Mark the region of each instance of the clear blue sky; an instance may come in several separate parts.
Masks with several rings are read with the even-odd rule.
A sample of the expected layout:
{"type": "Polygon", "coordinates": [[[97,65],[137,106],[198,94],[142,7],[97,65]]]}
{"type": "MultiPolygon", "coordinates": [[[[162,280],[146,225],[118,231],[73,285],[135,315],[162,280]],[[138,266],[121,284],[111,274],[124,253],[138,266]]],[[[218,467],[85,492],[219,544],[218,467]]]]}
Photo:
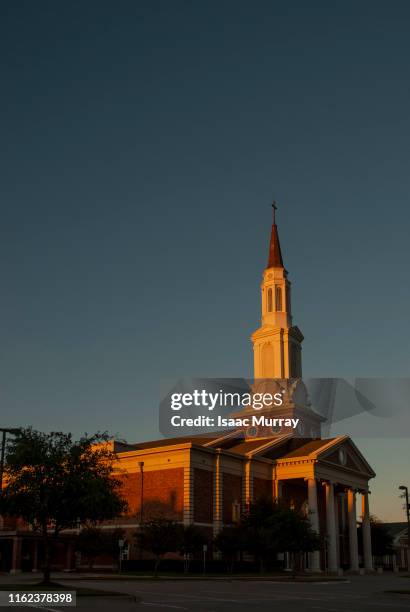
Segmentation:
{"type": "MultiPolygon", "coordinates": [[[[156,436],[159,379],[182,376],[251,376],[250,334],[259,324],[259,282],[267,255],[271,198],[279,200],[278,220],[285,263],[292,279],[294,318],[305,335],[303,362],[306,376],[408,376],[410,363],[409,207],[410,117],[410,5],[406,2],[186,2],[54,2],[14,0],[0,5],[1,111],[0,203],[1,207],[0,392],[2,424],[79,432],[105,429],[134,441],[156,436]]],[[[382,473],[380,498],[393,495],[392,478],[408,477],[399,464],[410,464],[409,440],[361,444],[376,470],[382,473]]],[[[379,505],[386,518],[401,518],[400,502],[395,498],[391,510],[379,505]]]]}

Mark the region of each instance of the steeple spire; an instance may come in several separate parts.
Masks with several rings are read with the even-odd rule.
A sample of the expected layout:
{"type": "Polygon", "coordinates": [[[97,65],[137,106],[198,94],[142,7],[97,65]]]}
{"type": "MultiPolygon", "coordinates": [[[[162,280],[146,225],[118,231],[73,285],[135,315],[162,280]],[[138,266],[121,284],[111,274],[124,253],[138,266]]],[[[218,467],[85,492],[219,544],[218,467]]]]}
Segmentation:
{"type": "Polygon", "coordinates": [[[301,378],[301,344],[303,340],[303,336],[299,329],[292,324],[291,301],[291,287],[287,272],[284,268],[275,216],[277,206],[275,201],[272,205],[273,215],[268,264],[264,271],[261,286],[261,310],[262,318],[261,325],[252,336],[254,351],[254,373],[255,379],[266,378],[301,378]]]}
{"type": "Polygon", "coordinates": [[[275,201],[273,201],[272,206],[273,215],[273,219],[270,242],[269,253],[267,268],[284,268],[277,226],[276,223],[276,215],[277,205],[275,201]]]}

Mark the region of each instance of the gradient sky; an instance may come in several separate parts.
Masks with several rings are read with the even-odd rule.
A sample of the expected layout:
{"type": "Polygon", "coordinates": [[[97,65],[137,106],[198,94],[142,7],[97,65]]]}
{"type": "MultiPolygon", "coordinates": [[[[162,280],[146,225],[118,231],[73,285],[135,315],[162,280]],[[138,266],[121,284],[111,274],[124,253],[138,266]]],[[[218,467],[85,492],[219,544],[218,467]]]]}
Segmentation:
{"type": "MultiPolygon", "coordinates": [[[[259,284],[267,254],[273,196],[279,203],[278,220],[284,258],[293,286],[294,319],[305,335],[303,365],[307,376],[408,376],[410,367],[409,202],[410,172],[410,6],[408,2],[234,2],[140,1],[25,2],[14,0],[0,4],[1,109],[0,203],[1,207],[0,392],[2,425],[83,431],[108,430],[133,442],[158,436],[158,391],[160,378],[191,376],[243,377],[252,375],[251,333],[259,325],[259,284]]],[[[357,440],[380,477],[373,486],[373,510],[384,519],[404,520],[396,486],[408,478],[409,440],[357,440]]]]}

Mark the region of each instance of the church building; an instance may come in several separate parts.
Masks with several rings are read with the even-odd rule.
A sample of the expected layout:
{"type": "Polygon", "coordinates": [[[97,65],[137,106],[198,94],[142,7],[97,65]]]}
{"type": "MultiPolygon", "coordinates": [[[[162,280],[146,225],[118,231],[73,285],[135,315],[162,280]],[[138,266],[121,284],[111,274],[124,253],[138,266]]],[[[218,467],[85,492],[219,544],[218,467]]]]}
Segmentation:
{"type": "MultiPolygon", "coordinates": [[[[253,392],[286,387],[286,399],[279,413],[275,408],[275,417],[299,417],[298,432],[284,428],[255,427],[223,433],[217,436],[194,436],[139,443],[125,448],[117,444],[119,468],[127,473],[127,498],[130,505],[129,528],[138,528],[139,522],[161,513],[187,525],[192,524],[201,527],[211,540],[224,526],[234,524],[245,509],[255,500],[261,497],[281,500],[291,507],[308,513],[313,529],[323,537],[324,547],[319,551],[310,554],[307,565],[309,570],[337,572],[341,568],[359,571],[356,502],[360,496],[363,528],[363,557],[361,564],[365,570],[373,570],[369,513],[369,480],[376,475],[352,440],[347,435],[326,439],[321,438],[321,424],[324,419],[309,405],[306,389],[302,381],[302,365],[301,350],[303,335],[292,319],[291,286],[283,261],[275,215],[275,205],[268,259],[261,283],[261,325],[252,336],[254,356],[254,377],[253,392]]],[[[240,410],[242,416],[252,408],[240,410]]]]}
{"type": "MultiPolygon", "coordinates": [[[[133,535],[142,523],[155,516],[162,515],[186,525],[193,524],[201,528],[208,538],[210,555],[212,550],[212,539],[223,527],[235,524],[244,510],[256,499],[263,497],[282,501],[291,507],[308,514],[313,529],[322,536],[322,549],[308,555],[307,568],[311,571],[337,572],[340,568],[357,572],[360,566],[369,571],[373,569],[369,509],[369,480],[376,475],[352,440],[347,435],[325,439],[320,436],[323,419],[311,406],[302,378],[302,333],[293,322],[292,313],[291,286],[283,261],[275,215],[271,230],[268,259],[261,282],[261,325],[252,335],[254,359],[254,379],[252,393],[278,386],[286,389],[286,399],[279,412],[275,408],[275,416],[300,419],[297,432],[288,428],[262,426],[223,432],[213,436],[201,435],[130,444],[112,442],[118,458],[117,473],[124,481],[124,488],[129,507],[127,515],[105,524],[104,528],[125,528],[128,545],[128,559],[138,558],[137,544],[133,535]],[[359,497],[363,530],[363,558],[359,560],[356,508],[359,497]]],[[[14,530],[3,530],[0,536],[10,541],[11,570],[19,571],[22,550],[32,557],[32,570],[37,562],[36,539],[16,526],[14,530]]],[[[61,569],[73,566],[73,556],[68,549],[61,556],[61,569]]],[[[245,414],[249,407],[240,412],[245,414]]]]}

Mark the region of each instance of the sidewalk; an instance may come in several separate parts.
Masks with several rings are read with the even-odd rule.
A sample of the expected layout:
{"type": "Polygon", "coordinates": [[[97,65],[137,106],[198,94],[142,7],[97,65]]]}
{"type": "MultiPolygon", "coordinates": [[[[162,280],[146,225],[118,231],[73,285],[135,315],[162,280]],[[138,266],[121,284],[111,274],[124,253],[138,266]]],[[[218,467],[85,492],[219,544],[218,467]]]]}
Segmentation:
{"type": "MultiPolygon", "coordinates": [[[[322,574],[307,575],[298,575],[294,578],[289,574],[277,573],[279,574],[266,574],[262,575],[254,574],[195,574],[191,575],[177,574],[160,574],[155,578],[151,573],[143,574],[118,573],[90,572],[65,572],[57,571],[52,573],[51,578],[53,582],[100,581],[114,582],[119,581],[207,581],[259,581],[292,582],[345,582],[350,580],[351,575],[347,574],[342,576],[338,576],[322,574]]],[[[12,575],[8,573],[0,573],[0,584],[19,584],[40,582],[42,579],[42,573],[38,572],[32,573],[21,573],[12,575]]],[[[391,574],[391,576],[410,577],[408,572],[391,574]]],[[[390,574],[372,574],[375,578],[388,577],[390,574]]]]}

